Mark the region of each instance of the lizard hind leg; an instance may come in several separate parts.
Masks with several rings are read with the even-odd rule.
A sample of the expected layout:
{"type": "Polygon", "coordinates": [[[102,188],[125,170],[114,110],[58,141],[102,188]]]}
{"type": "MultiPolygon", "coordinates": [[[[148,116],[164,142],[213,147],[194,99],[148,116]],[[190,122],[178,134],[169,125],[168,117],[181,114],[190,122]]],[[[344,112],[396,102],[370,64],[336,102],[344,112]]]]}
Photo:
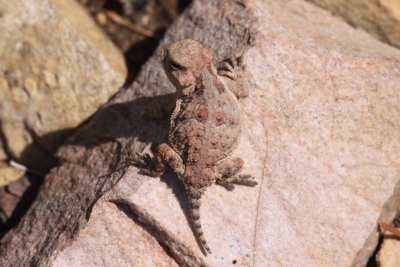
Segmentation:
{"type": "Polygon", "coordinates": [[[255,181],[253,176],[248,174],[239,174],[242,168],[244,163],[242,159],[238,157],[233,157],[235,158],[230,158],[218,164],[217,168],[217,172],[219,176],[216,181],[216,185],[217,184],[224,187],[228,190],[231,191],[235,188],[234,184],[248,186],[252,187],[257,185],[258,183],[255,181]]]}
{"type": "Polygon", "coordinates": [[[203,193],[200,190],[192,188],[188,188],[187,192],[189,203],[189,212],[191,221],[192,229],[194,233],[196,240],[204,255],[210,254],[212,253],[205,239],[205,238],[200,220],[200,204],[201,206],[200,200],[203,193]]]}

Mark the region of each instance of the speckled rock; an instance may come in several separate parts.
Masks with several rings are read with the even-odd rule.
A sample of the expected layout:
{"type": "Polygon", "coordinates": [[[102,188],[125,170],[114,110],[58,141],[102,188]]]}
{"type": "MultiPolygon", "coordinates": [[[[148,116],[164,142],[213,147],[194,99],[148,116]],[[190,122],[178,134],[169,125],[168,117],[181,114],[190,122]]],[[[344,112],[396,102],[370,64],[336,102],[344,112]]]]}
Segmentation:
{"type": "MultiPolygon", "coordinates": [[[[240,102],[243,118],[243,131],[238,148],[233,152],[245,160],[244,172],[253,174],[260,184],[255,188],[237,187],[232,193],[213,185],[202,198],[201,216],[205,236],[213,253],[205,257],[201,254],[185,215],[185,199],[182,187],[171,173],[159,180],[140,175],[136,168],[130,167],[109,193],[104,196],[92,213],[95,220],[109,217],[102,207],[111,202],[122,208],[114,213],[114,222],[126,217],[124,209],[130,211],[132,221],[149,231],[175,260],[188,266],[234,266],[340,266],[365,266],[377,243],[377,220],[392,221],[400,201],[399,182],[400,142],[398,135],[400,128],[400,52],[359,30],[355,30],[342,20],[309,3],[301,1],[247,1],[247,7],[252,9],[258,21],[253,25],[254,45],[244,57],[251,86],[250,96],[240,102]],[[190,264],[185,262],[189,254],[193,257],[190,264]]],[[[59,254],[56,263],[61,266],[79,250],[88,258],[99,250],[105,251],[101,256],[105,263],[119,250],[140,251],[144,261],[138,258],[137,264],[146,263],[153,250],[143,250],[139,243],[121,247],[107,253],[100,241],[96,249],[85,249],[88,241],[94,239],[86,233],[104,231],[104,236],[113,232],[97,226],[90,222],[71,246],[59,254]]],[[[136,238],[137,233],[128,232],[114,237],[116,243],[126,244],[126,234],[136,238]]],[[[207,23],[203,21],[199,24],[206,29],[207,23]]],[[[207,1],[198,1],[198,7],[207,1]]],[[[117,106],[112,113],[116,118],[117,106]]],[[[159,244],[153,243],[156,252],[159,244]]]]}
{"type": "Polygon", "coordinates": [[[68,134],[68,130],[75,127],[87,118],[123,84],[126,75],[126,71],[122,55],[96,26],[92,19],[76,1],[50,0],[16,0],[16,1],[0,1],[0,30],[1,34],[0,51],[0,114],[1,128],[6,140],[10,155],[23,163],[45,169],[50,163],[50,156],[68,134]]]}
{"type": "Polygon", "coordinates": [[[355,27],[363,29],[382,41],[400,48],[400,1],[396,0],[377,0],[373,1],[359,0],[307,0],[330,11],[334,14],[341,17],[355,27]]]}

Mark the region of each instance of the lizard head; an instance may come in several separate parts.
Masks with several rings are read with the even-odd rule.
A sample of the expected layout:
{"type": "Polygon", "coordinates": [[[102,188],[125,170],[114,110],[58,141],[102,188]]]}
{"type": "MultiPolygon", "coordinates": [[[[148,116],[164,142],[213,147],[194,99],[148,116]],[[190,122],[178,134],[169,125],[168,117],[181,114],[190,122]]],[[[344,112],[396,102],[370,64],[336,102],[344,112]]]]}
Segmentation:
{"type": "Polygon", "coordinates": [[[211,53],[198,42],[191,39],[184,39],[177,42],[166,45],[163,49],[161,57],[163,66],[166,74],[169,79],[178,90],[190,87],[194,85],[199,80],[204,69],[211,64],[212,57],[211,53]]]}

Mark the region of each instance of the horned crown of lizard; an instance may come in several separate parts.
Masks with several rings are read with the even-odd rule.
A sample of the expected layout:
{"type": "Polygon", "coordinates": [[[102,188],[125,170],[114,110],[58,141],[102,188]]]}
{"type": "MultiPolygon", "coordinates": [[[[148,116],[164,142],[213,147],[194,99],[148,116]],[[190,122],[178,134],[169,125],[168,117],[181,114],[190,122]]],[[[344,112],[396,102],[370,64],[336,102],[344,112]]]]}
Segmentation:
{"type": "Polygon", "coordinates": [[[199,43],[191,39],[185,39],[164,47],[162,51],[161,59],[165,72],[169,79],[177,89],[189,87],[197,82],[200,78],[205,67],[211,64],[212,54],[199,43]]]}

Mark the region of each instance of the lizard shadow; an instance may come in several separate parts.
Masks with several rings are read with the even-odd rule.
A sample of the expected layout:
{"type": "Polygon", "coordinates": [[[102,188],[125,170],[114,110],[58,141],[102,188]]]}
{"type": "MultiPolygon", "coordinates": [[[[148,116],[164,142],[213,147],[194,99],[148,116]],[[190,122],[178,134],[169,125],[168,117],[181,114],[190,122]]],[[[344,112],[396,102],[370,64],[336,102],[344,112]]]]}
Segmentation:
{"type": "Polygon", "coordinates": [[[202,252],[205,257],[208,253],[204,249],[200,240],[196,234],[193,222],[190,215],[189,210],[188,201],[183,183],[183,182],[178,179],[176,174],[172,170],[169,166],[166,170],[160,177],[160,180],[166,184],[168,188],[170,188],[177,199],[180,207],[189,225],[198,245],[202,252]]]}
{"type": "MultiPolygon", "coordinates": [[[[116,158],[126,158],[128,165],[141,166],[130,160],[132,150],[141,154],[141,149],[149,145],[162,143],[167,141],[169,125],[169,118],[175,103],[175,94],[168,94],[153,97],[143,97],[122,103],[117,103],[108,105],[102,108],[71,137],[60,150],[57,155],[59,159],[66,158],[69,162],[73,160],[79,163],[85,162],[90,155],[90,151],[103,154],[108,153],[103,157],[108,157],[102,164],[112,161],[113,169],[126,163],[116,158]],[[115,142],[116,139],[120,149],[114,153],[107,151],[102,151],[101,146],[110,142],[115,142]],[[85,151],[80,154],[79,150],[85,151]],[[119,152],[123,154],[118,156],[119,152]],[[79,147],[85,147],[81,149],[79,147]]],[[[202,248],[200,240],[197,239],[194,228],[188,209],[188,204],[184,187],[182,182],[176,177],[171,168],[167,167],[166,172],[161,175],[160,181],[166,184],[171,190],[177,199],[180,207],[193,233],[200,248],[202,248]]],[[[206,251],[202,251],[204,255],[206,251]]]]}
{"type": "Polygon", "coordinates": [[[81,146],[90,149],[110,140],[117,140],[123,145],[127,145],[138,141],[144,143],[161,142],[166,140],[168,131],[168,122],[167,118],[169,117],[174,95],[172,94],[150,97],[141,97],[134,100],[121,103],[109,104],[100,109],[96,114],[81,125],[79,131],[66,141],[65,146],[81,146]]]}

